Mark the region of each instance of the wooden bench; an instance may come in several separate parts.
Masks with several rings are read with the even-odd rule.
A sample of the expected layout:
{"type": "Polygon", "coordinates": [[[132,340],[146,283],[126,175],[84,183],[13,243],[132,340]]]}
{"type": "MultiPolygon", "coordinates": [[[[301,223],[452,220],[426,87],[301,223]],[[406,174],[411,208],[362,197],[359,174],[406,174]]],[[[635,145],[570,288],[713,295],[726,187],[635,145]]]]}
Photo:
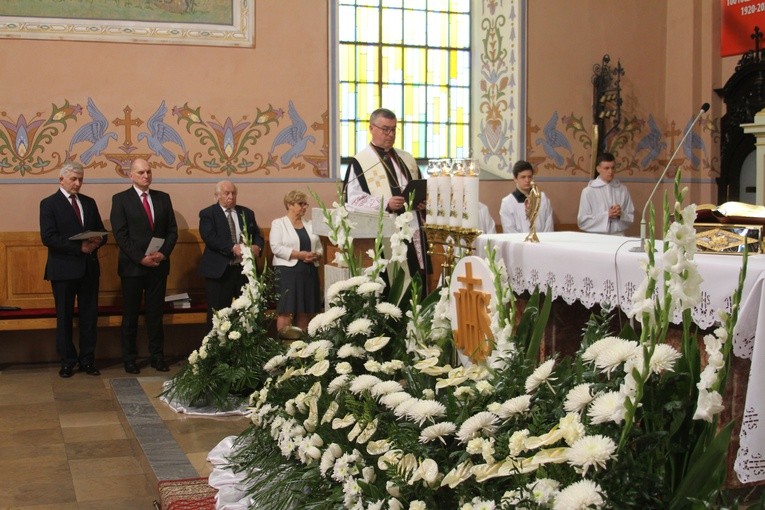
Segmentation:
{"type": "MultiPolygon", "coordinates": [[[[20,308],[20,311],[0,311],[0,331],[54,329],[56,324],[54,303],[50,283],[43,278],[48,249],[42,245],[39,232],[0,232],[0,305],[20,308]]],[[[187,292],[192,300],[192,309],[166,309],[164,322],[168,325],[203,324],[206,320],[206,307],[204,297],[204,279],[196,273],[204,246],[198,230],[179,230],[179,238],[171,258],[171,268],[167,284],[167,295],[187,292]]],[[[117,271],[118,248],[112,237],[98,252],[101,268],[98,327],[110,327],[119,326],[121,321],[121,283],[117,271]]],[[[259,260],[259,267],[272,258],[268,243],[268,228],[261,228],[262,234],[266,240],[265,253],[259,260]]]]}

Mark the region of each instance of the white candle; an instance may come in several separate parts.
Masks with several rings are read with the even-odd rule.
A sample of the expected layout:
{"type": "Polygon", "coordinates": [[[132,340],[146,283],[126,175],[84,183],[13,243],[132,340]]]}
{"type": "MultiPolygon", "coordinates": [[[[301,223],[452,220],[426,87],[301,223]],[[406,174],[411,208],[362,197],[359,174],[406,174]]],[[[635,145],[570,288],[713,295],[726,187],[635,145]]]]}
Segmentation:
{"type": "Polygon", "coordinates": [[[449,174],[442,174],[438,179],[439,184],[438,187],[439,192],[438,197],[438,208],[437,225],[448,226],[449,222],[451,206],[451,180],[449,174]]]}
{"type": "Polygon", "coordinates": [[[451,206],[448,226],[453,227],[462,227],[464,207],[464,182],[465,178],[460,172],[451,176],[451,206]]]}
{"type": "Polygon", "coordinates": [[[431,174],[427,180],[427,191],[426,214],[426,224],[437,224],[439,182],[438,180],[440,176],[437,174],[431,174]]]}
{"type": "Polygon", "coordinates": [[[469,229],[475,229],[479,228],[478,208],[479,200],[479,177],[473,174],[464,176],[464,213],[462,227],[469,229]]]}

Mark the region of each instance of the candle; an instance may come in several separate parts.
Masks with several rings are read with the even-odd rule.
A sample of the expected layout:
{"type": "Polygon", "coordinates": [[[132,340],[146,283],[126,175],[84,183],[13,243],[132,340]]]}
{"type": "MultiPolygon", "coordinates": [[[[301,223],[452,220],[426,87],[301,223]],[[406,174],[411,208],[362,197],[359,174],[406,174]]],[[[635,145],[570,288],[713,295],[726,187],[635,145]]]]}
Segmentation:
{"type": "Polygon", "coordinates": [[[437,225],[448,226],[449,222],[451,207],[451,179],[449,173],[444,173],[437,178],[439,183],[438,188],[439,191],[438,196],[438,208],[437,225]]]}
{"type": "Polygon", "coordinates": [[[479,228],[478,208],[479,200],[479,178],[477,174],[471,172],[464,177],[464,210],[462,227],[469,229],[475,229],[479,228]]]}
{"type": "Polygon", "coordinates": [[[453,227],[462,227],[464,207],[464,183],[465,177],[458,168],[458,171],[451,176],[451,206],[448,226],[453,227]]]}

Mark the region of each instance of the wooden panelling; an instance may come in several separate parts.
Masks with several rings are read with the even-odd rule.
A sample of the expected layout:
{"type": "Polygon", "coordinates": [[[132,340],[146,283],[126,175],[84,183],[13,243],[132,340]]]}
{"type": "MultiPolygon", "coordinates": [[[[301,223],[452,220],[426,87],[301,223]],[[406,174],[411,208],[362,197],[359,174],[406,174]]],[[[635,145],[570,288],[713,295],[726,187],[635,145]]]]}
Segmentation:
{"type": "MultiPolygon", "coordinates": [[[[54,308],[50,283],[44,280],[44,270],[47,257],[47,248],[43,246],[38,232],[0,232],[0,305],[28,308],[54,308]]],[[[197,270],[204,246],[197,230],[182,230],[175,248],[170,258],[171,268],[167,286],[167,294],[188,292],[194,302],[204,301],[204,279],[197,274],[197,270]]],[[[108,243],[99,250],[99,259],[101,267],[101,276],[99,298],[99,306],[119,306],[121,302],[121,285],[117,270],[118,249],[111,236],[108,243]]],[[[266,241],[265,256],[260,258],[260,266],[267,259],[270,265],[271,254],[266,241]]],[[[267,240],[269,228],[261,229],[263,235],[267,240]]]]}

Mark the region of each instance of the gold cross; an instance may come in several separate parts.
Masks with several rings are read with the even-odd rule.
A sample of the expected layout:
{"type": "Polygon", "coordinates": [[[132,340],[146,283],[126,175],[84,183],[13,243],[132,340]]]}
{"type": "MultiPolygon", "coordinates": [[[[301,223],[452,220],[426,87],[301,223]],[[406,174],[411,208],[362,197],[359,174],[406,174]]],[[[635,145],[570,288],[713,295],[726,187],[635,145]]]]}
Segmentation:
{"type": "Polygon", "coordinates": [[[119,147],[126,151],[134,147],[132,143],[131,134],[131,127],[134,126],[138,127],[144,122],[140,119],[131,119],[132,109],[128,106],[126,106],[123,111],[125,115],[124,119],[116,119],[112,122],[117,126],[125,126],[125,142],[119,147]]]}
{"type": "Polygon", "coordinates": [[[454,332],[455,342],[458,348],[475,363],[485,360],[491,350],[494,338],[490,328],[490,318],[487,311],[490,298],[488,294],[475,289],[474,287],[483,281],[479,278],[474,278],[472,274],[472,264],[468,262],[465,266],[465,276],[460,276],[456,279],[465,286],[454,293],[455,297],[457,313],[457,328],[454,332]]]}

